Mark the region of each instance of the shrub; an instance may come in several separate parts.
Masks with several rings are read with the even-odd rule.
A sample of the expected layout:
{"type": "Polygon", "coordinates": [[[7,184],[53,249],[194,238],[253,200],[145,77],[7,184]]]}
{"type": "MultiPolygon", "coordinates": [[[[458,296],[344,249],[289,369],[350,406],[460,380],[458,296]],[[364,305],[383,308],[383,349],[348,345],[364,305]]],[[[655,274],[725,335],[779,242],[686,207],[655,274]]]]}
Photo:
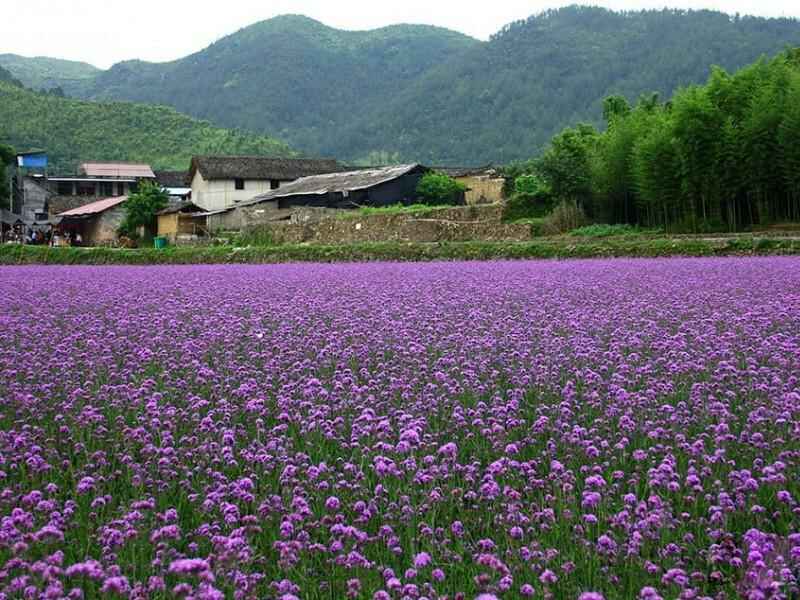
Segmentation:
{"type": "Polygon", "coordinates": [[[514,184],[514,194],[507,200],[504,212],[504,219],[512,221],[517,220],[543,218],[552,208],[552,197],[548,188],[538,176],[531,174],[525,174],[517,177],[514,184]]]}
{"type": "Polygon", "coordinates": [[[626,224],[593,224],[570,231],[571,236],[597,238],[617,236],[625,236],[648,235],[660,233],[660,230],[650,229],[642,229],[637,226],[626,224]]]}
{"type": "Polygon", "coordinates": [[[420,202],[427,205],[432,205],[463,204],[463,197],[466,187],[462,184],[446,174],[438,172],[429,172],[424,175],[419,182],[416,189],[420,202]]]}
{"type": "Polygon", "coordinates": [[[543,229],[546,234],[555,235],[566,233],[586,225],[588,220],[582,208],[575,202],[565,200],[556,206],[545,218],[543,225],[543,229]]]}
{"type": "Polygon", "coordinates": [[[276,245],[272,231],[266,227],[253,227],[240,231],[242,232],[235,236],[232,240],[233,245],[241,247],[253,246],[254,247],[267,247],[276,245]]]}
{"type": "Polygon", "coordinates": [[[136,193],[130,195],[124,205],[126,213],[124,219],[119,228],[119,233],[135,240],[139,237],[139,228],[145,228],[145,237],[151,237],[156,227],[156,213],[166,207],[169,199],[167,192],[157,185],[151,182],[143,182],[136,193]]]}

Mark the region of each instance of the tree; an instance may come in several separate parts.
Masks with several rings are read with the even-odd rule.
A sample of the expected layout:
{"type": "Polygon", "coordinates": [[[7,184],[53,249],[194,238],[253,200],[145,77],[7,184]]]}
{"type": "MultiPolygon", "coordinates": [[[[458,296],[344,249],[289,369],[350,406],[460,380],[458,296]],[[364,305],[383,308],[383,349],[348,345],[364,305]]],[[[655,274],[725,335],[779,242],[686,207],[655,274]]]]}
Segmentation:
{"type": "Polygon", "coordinates": [[[119,229],[120,233],[132,238],[136,238],[140,228],[144,228],[146,232],[151,234],[155,231],[156,219],[156,213],[166,207],[169,197],[167,192],[155,183],[149,182],[143,182],[136,193],[130,195],[124,206],[126,211],[125,217],[119,229]]]}
{"type": "Polygon", "coordinates": [[[0,208],[9,208],[9,183],[6,171],[6,166],[13,164],[16,157],[14,149],[7,145],[0,144],[0,208]]]}
{"type": "Polygon", "coordinates": [[[537,164],[537,170],[548,185],[554,197],[560,200],[569,200],[577,203],[584,209],[591,208],[592,182],[590,163],[590,150],[597,138],[597,131],[590,125],[580,124],[576,127],[567,129],[553,138],[549,147],[537,164]]]}
{"type": "Polygon", "coordinates": [[[443,173],[439,172],[429,172],[424,175],[418,183],[416,191],[422,202],[429,205],[440,205],[455,204],[461,201],[466,188],[463,184],[443,173]]]}

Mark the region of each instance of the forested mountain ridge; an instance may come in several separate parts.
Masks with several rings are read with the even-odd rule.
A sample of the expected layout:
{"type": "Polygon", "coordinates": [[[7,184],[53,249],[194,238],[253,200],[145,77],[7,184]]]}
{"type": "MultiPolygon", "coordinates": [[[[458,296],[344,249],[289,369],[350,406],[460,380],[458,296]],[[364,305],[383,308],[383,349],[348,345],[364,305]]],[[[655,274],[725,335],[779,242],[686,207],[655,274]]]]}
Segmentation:
{"type": "Polygon", "coordinates": [[[7,83],[18,87],[22,87],[22,83],[12,75],[12,73],[0,66],[0,82],[7,83]]]}
{"type": "Polygon", "coordinates": [[[408,81],[412,81],[433,67],[479,42],[461,34],[426,26],[394,26],[367,32],[340,31],[304,17],[289,15],[255,24],[221,40],[200,52],[175,62],[159,64],[130,61],[119,64],[98,76],[87,97],[91,99],[120,99],[170,105],[185,113],[209,119],[222,126],[265,132],[308,149],[309,154],[316,154],[320,140],[333,136],[360,114],[386,102],[408,81]]]}
{"type": "Polygon", "coordinates": [[[620,93],[632,100],[655,91],[667,98],[680,86],[706,81],[713,64],[731,71],[800,43],[800,21],[729,16],[719,12],[667,10],[617,13],[605,9],[574,6],[546,12],[507,26],[485,43],[445,29],[423,26],[395,26],[367,32],[340,31],[299,15],[279,17],[247,27],[188,57],[167,63],[124,62],[100,73],[76,91],[88,100],[124,100],[171,105],[180,111],[228,127],[237,127],[278,137],[304,153],[368,162],[411,160],[441,164],[504,163],[539,153],[554,133],[581,120],[599,125],[603,97],[620,93]]]}
{"type": "Polygon", "coordinates": [[[83,94],[101,70],[87,63],[44,57],[25,57],[13,54],[0,54],[0,67],[12,72],[17,79],[26,87],[37,90],[49,90],[55,88],[60,88],[66,93],[72,95],[83,94]]]}
{"type": "Polygon", "coordinates": [[[249,154],[286,156],[294,154],[285,144],[265,136],[223,129],[181,114],[171,108],[120,102],[106,103],[82,101],[32,91],[0,80],[0,143],[9,144],[19,150],[42,148],[47,150],[53,170],[71,170],[83,159],[143,161],[158,169],[187,169],[193,154],[249,154]]]}
{"type": "Polygon", "coordinates": [[[583,120],[599,125],[603,98],[619,92],[634,101],[640,95],[656,91],[667,98],[680,86],[705,81],[713,64],[733,71],[765,55],[771,56],[791,45],[800,45],[800,21],[784,19],[734,18],[712,11],[687,12],[671,10],[616,13],[600,8],[572,7],[550,11],[506,27],[487,43],[435,69],[354,125],[341,140],[346,154],[355,150],[377,124],[379,134],[372,139],[394,144],[390,148],[404,157],[414,154],[422,161],[438,159],[444,162],[506,162],[536,154],[557,130],[583,120]]]}

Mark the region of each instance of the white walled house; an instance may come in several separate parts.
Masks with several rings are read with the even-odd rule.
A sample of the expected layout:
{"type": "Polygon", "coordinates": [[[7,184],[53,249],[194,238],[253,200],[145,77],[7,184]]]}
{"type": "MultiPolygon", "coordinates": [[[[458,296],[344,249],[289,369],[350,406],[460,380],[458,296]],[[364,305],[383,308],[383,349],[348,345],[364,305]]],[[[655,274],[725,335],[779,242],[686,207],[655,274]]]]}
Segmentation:
{"type": "Polygon", "coordinates": [[[189,173],[192,203],[208,211],[220,210],[234,207],[239,202],[245,201],[271,190],[279,189],[281,185],[308,176],[342,171],[343,167],[335,160],[325,159],[308,159],[274,158],[251,156],[195,156],[192,161],[189,173]]]}

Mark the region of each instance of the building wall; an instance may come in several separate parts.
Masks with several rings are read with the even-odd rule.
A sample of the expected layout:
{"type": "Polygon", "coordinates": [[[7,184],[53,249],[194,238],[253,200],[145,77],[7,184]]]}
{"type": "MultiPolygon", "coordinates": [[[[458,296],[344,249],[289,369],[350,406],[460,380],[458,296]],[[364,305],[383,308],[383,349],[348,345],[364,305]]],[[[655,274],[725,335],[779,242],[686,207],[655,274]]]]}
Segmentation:
{"type": "Polygon", "coordinates": [[[474,176],[455,178],[461,183],[465,185],[467,189],[465,196],[465,200],[468,205],[491,203],[495,203],[503,201],[503,196],[502,192],[505,179],[486,175],[487,176],[474,176]]]}
{"type": "Polygon", "coordinates": [[[177,235],[178,229],[178,217],[179,213],[170,213],[172,214],[160,215],[157,218],[157,235],[172,238],[177,235]]]}
{"type": "Polygon", "coordinates": [[[204,209],[210,211],[219,210],[232,207],[238,202],[249,200],[260,194],[270,191],[271,187],[269,180],[262,181],[258,180],[245,180],[244,190],[235,190],[235,179],[223,180],[205,180],[198,170],[192,181],[192,202],[204,209]]]}
{"type": "MultiPolygon", "coordinates": [[[[36,214],[47,214],[47,201],[52,195],[49,190],[41,185],[35,180],[29,177],[23,177],[24,193],[24,202],[21,215],[23,221],[30,223],[37,221],[36,214]]],[[[48,220],[49,216],[44,219],[38,219],[38,221],[48,220]]]]}
{"type": "Polygon", "coordinates": [[[124,204],[113,207],[87,222],[84,243],[94,245],[107,245],[112,244],[117,241],[118,237],[117,231],[123,220],[125,215],[124,204]]]}

